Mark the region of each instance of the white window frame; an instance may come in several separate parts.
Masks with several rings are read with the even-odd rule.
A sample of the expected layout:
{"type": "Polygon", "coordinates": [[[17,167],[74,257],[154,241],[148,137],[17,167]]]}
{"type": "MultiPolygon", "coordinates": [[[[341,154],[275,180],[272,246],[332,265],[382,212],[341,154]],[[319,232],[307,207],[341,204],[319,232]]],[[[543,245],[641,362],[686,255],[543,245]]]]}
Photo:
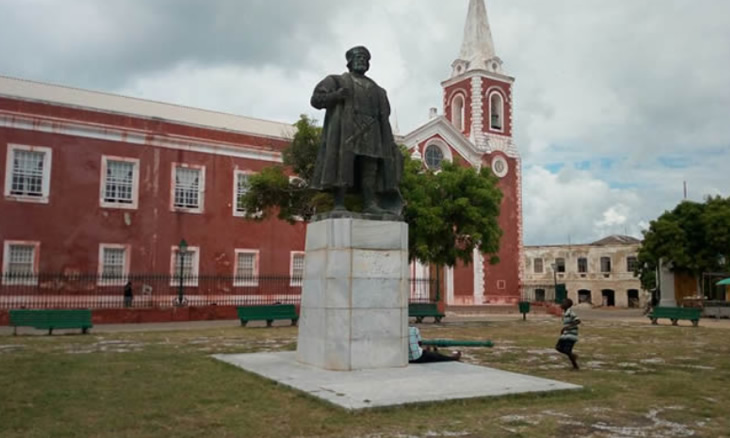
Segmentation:
{"type": "Polygon", "coordinates": [[[306,262],[305,253],[304,251],[290,251],[290,268],[289,272],[290,276],[290,287],[302,287],[303,283],[305,269],[304,264],[306,262]],[[294,271],[294,261],[297,256],[301,256],[302,258],[301,276],[298,280],[295,280],[294,271]]]}
{"type": "Polygon", "coordinates": [[[100,206],[104,208],[127,209],[132,209],[134,210],[138,208],[139,186],[140,160],[136,158],[102,155],[100,187],[100,206]],[[133,165],[132,186],[132,202],[128,204],[115,202],[105,202],[107,181],[107,169],[110,161],[130,163],[133,165]]]}
{"type": "Polygon", "coordinates": [[[131,261],[131,245],[125,244],[115,244],[103,243],[99,245],[98,261],[97,282],[97,286],[124,286],[128,280],[131,261]],[[106,249],[120,249],[124,250],[122,277],[118,279],[111,279],[107,280],[103,278],[104,268],[104,253],[106,249]]]}
{"type": "Polygon", "coordinates": [[[488,93],[488,107],[489,111],[488,120],[488,126],[490,131],[504,133],[506,128],[505,107],[505,98],[503,94],[500,89],[494,88],[496,89],[491,89],[488,93]],[[498,114],[500,118],[501,124],[501,128],[496,128],[492,126],[492,98],[494,95],[498,95],[500,105],[498,109],[498,114]]]}
{"type": "MultiPolygon", "coordinates": [[[[187,254],[193,253],[192,268],[192,279],[188,279],[183,282],[183,286],[188,287],[198,287],[200,248],[196,246],[188,246],[186,250],[187,254]]],[[[171,247],[170,264],[170,276],[171,274],[170,286],[179,286],[180,283],[179,278],[179,272],[176,265],[177,263],[179,246],[175,245],[171,247]]]]}
{"type": "Polygon", "coordinates": [[[451,116],[452,124],[461,132],[463,132],[465,128],[465,119],[466,97],[463,92],[457,92],[452,96],[451,103],[451,116]],[[461,99],[461,106],[458,112],[456,110],[456,105],[457,99],[461,99]],[[456,124],[457,119],[460,123],[456,124]]]}
{"type": "Polygon", "coordinates": [[[426,168],[430,169],[435,172],[440,172],[441,168],[435,169],[429,166],[427,158],[427,149],[432,146],[438,147],[441,151],[443,156],[442,163],[445,161],[453,162],[453,156],[450,149],[442,140],[438,139],[432,139],[427,141],[423,149],[423,162],[426,168]]]}
{"type": "Polygon", "coordinates": [[[51,170],[52,166],[52,149],[48,147],[21,145],[19,144],[8,144],[6,158],[5,181],[4,195],[7,200],[22,202],[39,203],[49,204],[50,196],[51,170]],[[14,151],[18,150],[44,153],[42,181],[41,186],[41,196],[32,196],[11,194],[14,160],[14,151]]]}
{"type": "Polygon", "coordinates": [[[233,192],[232,208],[233,216],[238,217],[246,217],[246,210],[240,211],[238,209],[238,181],[239,175],[245,175],[250,176],[255,174],[257,172],[247,170],[234,169],[233,186],[233,192]]]}
{"type": "Polygon", "coordinates": [[[38,284],[39,263],[40,257],[40,242],[36,241],[5,240],[4,243],[3,255],[2,274],[2,285],[29,285],[33,286],[38,284]],[[33,275],[22,279],[15,279],[7,278],[6,275],[8,272],[10,261],[10,245],[30,246],[33,247],[33,264],[32,269],[33,275]]]}
{"type": "Polygon", "coordinates": [[[184,163],[173,162],[171,166],[170,195],[170,209],[174,212],[178,212],[198,214],[204,214],[205,196],[206,169],[204,165],[196,165],[184,163]],[[193,208],[179,207],[175,206],[176,174],[177,168],[191,169],[200,171],[198,194],[199,204],[197,208],[193,208]]]}
{"type": "Polygon", "coordinates": [[[254,287],[258,286],[259,282],[260,253],[259,250],[251,249],[234,249],[234,254],[233,287],[254,287]],[[237,276],[239,264],[239,254],[249,254],[254,255],[253,280],[239,280],[237,276]]]}

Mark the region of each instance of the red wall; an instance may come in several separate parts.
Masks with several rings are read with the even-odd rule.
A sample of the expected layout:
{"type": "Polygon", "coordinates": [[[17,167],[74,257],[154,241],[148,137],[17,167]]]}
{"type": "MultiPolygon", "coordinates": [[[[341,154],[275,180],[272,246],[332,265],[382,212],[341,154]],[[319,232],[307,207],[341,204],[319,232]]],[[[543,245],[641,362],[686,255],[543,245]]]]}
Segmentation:
{"type": "MultiPolygon", "coordinates": [[[[232,215],[234,169],[258,171],[275,163],[203,153],[101,140],[51,133],[12,129],[0,129],[0,169],[5,173],[8,143],[52,147],[50,199],[49,204],[34,204],[0,199],[0,240],[23,240],[40,241],[40,272],[97,272],[99,243],[131,244],[131,273],[170,273],[171,247],[185,237],[189,245],[200,247],[199,270],[201,274],[233,275],[235,249],[260,249],[260,274],[289,274],[290,251],[304,249],[305,223],[292,225],[273,219],[258,224],[232,215]],[[102,154],[140,159],[139,205],[136,210],[100,208],[100,187],[102,154]],[[206,166],[204,214],[171,212],[171,167],[173,162],[206,166]]],[[[252,143],[280,150],[286,142],[268,139],[115,115],[1,99],[0,108],[37,112],[48,115],[84,118],[84,122],[96,121],[150,130],[149,139],[176,133],[214,139],[236,140],[248,148],[252,143]]]]}
{"type": "Polygon", "coordinates": [[[519,299],[520,293],[519,264],[520,239],[519,230],[520,219],[519,214],[519,189],[517,173],[518,161],[499,152],[484,157],[484,165],[488,165],[496,154],[505,158],[509,166],[509,171],[507,175],[499,180],[498,184],[503,194],[499,224],[503,232],[500,244],[499,258],[500,262],[495,265],[490,265],[489,260],[485,260],[484,272],[485,282],[485,297],[488,304],[495,303],[515,302],[519,299]],[[503,280],[507,283],[505,289],[499,289],[498,284],[499,280],[503,280]]]}
{"type": "Polygon", "coordinates": [[[445,88],[444,91],[444,114],[447,119],[453,122],[451,110],[451,103],[457,91],[461,91],[464,96],[465,103],[464,114],[464,128],[462,132],[466,135],[471,131],[472,110],[471,105],[471,79],[469,78],[445,88]]]}

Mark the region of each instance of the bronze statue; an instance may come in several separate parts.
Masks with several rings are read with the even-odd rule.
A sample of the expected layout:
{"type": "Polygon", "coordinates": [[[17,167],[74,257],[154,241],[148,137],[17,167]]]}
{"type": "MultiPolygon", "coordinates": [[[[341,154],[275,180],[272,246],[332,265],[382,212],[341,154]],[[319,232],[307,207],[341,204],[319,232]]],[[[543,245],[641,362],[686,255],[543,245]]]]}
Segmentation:
{"type": "Polygon", "coordinates": [[[335,205],[334,212],[346,211],[344,200],[347,191],[362,194],[364,213],[400,216],[403,204],[398,188],[402,174],[403,160],[400,150],[395,143],[389,121],[390,107],[385,90],[364,74],[369,70],[371,56],[366,47],[358,46],[346,51],[348,73],[328,76],[316,86],[311,101],[312,107],[326,110],[321,144],[311,184],[314,189],[334,192],[335,205]]]}

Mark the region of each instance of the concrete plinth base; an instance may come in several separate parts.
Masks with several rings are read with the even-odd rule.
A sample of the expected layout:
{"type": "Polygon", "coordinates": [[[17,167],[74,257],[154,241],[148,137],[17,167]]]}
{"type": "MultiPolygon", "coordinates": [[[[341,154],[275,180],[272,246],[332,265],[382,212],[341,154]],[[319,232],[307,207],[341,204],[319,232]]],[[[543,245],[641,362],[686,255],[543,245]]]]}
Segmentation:
{"type": "Polygon", "coordinates": [[[245,370],[306,393],[346,409],[352,410],[408,404],[548,391],[581,389],[581,386],[457,362],[410,365],[406,367],[373,369],[346,372],[330,371],[297,362],[294,352],[228,355],[214,355],[216,359],[232,364],[245,370]]]}
{"type": "Polygon", "coordinates": [[[407,366],[409,269],[408,260],[408,226],[402,222],[376,221],[348,218],[322,220],[309,224],[307,229],[305,265],[299,326],[297,358],[300,362],[329,370],[343,371],[375,368],[407,366]]]}

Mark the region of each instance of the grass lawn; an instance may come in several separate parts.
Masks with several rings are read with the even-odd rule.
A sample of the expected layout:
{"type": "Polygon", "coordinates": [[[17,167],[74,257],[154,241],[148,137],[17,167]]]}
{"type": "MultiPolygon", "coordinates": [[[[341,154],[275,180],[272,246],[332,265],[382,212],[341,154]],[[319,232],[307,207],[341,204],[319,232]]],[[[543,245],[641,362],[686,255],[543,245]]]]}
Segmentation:
{"type": "Polygon", "coordinates": [[[297,328],[231,328],[188,331],[108,334],[0,337],[0,437],[26,437],[363,437],[712,437],[730,436],[730,341],[730,329],[598,321],[584,324],[576,349],[583,369],[579,372],[570,371],[568,360],[552,350],[559,327],[558,319],[522,321],[516,316],[514,321],[429,324],[420,327],[425,338],[493,339],[497,347],[465,349],[463,361],[584,385],[586,390],[538,395],[526,395],[418,405],[349,413],[210,358],[211,353],[236,353],[294,350],[297,328]]]}

